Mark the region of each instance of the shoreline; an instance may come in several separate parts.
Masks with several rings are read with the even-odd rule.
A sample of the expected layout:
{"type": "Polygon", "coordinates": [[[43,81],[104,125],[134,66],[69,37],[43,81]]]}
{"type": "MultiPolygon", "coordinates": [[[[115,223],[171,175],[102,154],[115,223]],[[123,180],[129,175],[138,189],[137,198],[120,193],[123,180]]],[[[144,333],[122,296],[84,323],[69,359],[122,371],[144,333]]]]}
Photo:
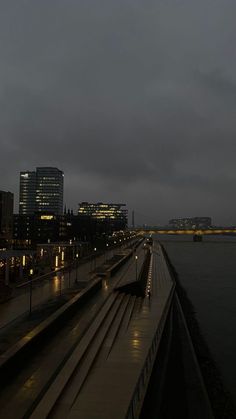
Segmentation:
{"type": "Polygon", "coordinates": [[[178,274],[173,264],[172,263],[166,250],[162,243],[161,244],[162,249],[166,259],[167,263],[172,276],[176,284],[176,292],[179,298],[180,302],[186,321],[192,341],[197,359],[207,391],[214,415],[216,419],[236,419],[236,408],[229,391],[224,387],[222,376],[216,364],[205,339],[203,336],[202,332],[196,317],[196,312],[192,303],[186,291],[182,285],[178,274]]]}

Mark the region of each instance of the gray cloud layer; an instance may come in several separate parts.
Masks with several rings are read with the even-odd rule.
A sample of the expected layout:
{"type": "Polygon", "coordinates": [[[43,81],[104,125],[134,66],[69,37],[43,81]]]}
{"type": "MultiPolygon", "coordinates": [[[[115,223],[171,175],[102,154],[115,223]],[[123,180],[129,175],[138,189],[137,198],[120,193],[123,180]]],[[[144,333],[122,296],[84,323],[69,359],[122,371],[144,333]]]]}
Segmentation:
{"type": "Polygon", "coordinates": [[[236,3],[232,0],[115,0],[0,0],[0,110],[1,178],[0,189],[18,190],[18,171],[42,165],[54,165],[65,170],[67,204],[76,208],[77,202],[85,200],[123,201],[143,215],[138,222],[161,223],[175,216],[211,215],[217,223],[236,223],[234,190],[236,185],[235,156],[236,146],[236,82],[235,25],[236,3]]]}

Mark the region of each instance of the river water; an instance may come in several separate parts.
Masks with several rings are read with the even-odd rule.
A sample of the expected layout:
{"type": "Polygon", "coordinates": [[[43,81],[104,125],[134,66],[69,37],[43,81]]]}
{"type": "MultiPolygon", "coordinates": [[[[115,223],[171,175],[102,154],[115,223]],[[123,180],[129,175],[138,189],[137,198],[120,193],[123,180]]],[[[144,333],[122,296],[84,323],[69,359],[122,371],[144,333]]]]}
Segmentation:
{"type": "Polygon", "coordinates": [[[230,392],[235,404],[236,402],[236,237],[215,237],[205,236],[202,243],[193,242],[192,237],[184,236],[157,236],[158,240],[164,245],[172,263],[178,273],[181,284],[187,292],[196,312],[196,316],[203,334],[213,357],[221,373],[226,389],[230,392]]]}

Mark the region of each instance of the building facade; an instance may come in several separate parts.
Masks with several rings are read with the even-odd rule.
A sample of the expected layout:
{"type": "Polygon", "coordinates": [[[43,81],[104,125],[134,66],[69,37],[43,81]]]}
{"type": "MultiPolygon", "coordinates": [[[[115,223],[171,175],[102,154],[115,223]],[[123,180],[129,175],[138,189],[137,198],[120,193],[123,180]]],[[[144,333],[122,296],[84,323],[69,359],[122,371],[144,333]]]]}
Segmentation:
{"type": "Polygon", "coordinates": [[[11,245],[12,236],[13,230],[13,213],[14,197],[13,193],[10,192],[0,191],[0,248],[3,247],[3,248],[12,246],[11,245]]]}
{"type": "Polygon", "coordinates": [[[20,173],[20,180],[19,201],[19,214],[33,214],[36,210],[36,172],[32,171],[25,171],[20,173]]]}
{"type": "Polygon", "coordinates": [[[66,218],[62,215],[56,215],[52,213],[44,212],[36,212],[33,214],[20,214],[14,215],[13,234],[14,248],[28,248],[35,247],[37,243],[48,243],[60,241],[65,239],[66,235],[66,218]]]}
{"type": "Polygon", "coordinates": [[[78,215],[88,217],[96,221],[98,231],[101,229],[107,234],[114,231],[123,230],[127,227],[128,219],[128,211],[125,204],[107,203],[98,202],[100,203],[93,203],[83,202],[79,204],[78,215]]]}
{"type": "Polygon", "coordinates": [[[64,175],[62,171],[56,168],[46,167],[41,167],[36,169],[36,177],[37,181],[36,190],[36,210],[40,212],[50,212],[59,215],[63,215],[63,197],[64,179],[64,175]]]}
{"type": "Polygon", "coordinates": [[[34,212],[53,213],[57,215],[63,215],[63,201],[64,179],[64,174],[60,169],[49,167],[38,167],[35,172],[29,171],[20,172],[20,189],[19,212],[20,215],[27,215],[34,214],[34,212]]]}

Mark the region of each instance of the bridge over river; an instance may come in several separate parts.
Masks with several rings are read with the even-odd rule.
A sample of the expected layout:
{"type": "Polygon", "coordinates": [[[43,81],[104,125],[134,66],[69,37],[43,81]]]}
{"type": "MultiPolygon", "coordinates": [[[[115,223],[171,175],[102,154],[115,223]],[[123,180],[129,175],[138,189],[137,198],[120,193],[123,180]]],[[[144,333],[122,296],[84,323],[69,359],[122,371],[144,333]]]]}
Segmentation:
{"type": "Polygon", "coordinates": [[[190,229],[168,228],[158,227],[147,227],[143,228],[139,227],[141,228],[135,228],[131,230],[134,231],[138,233],[143,235],[147,234],[151,235],[155,234],[164,235],[192,235],[194,239],[195,240],[200,242],[204,235],[236,235],[236,228],[234,227],[220,227],[212,228],[190,229]]]}
{"type": "MultiPolygon", "coordinates": [[[[184,358],[178,362],[185,367],[181,370],[174,365],[171,381],[179,384],[171,392],[180,395],[180,387],[184,386],[181,404],[182,418],[213,418],[210,405],[179,302],[175,290],[175,284],[161,246],[155,240],[151,246],[141,238],[127,249],[120,250],[113,262],[97,270],[97,277],[92,280],[68,302],[0,355],[0,377],[1,381],[0,402],[0,417],[11,419],[25,418],[40,419],[44,418],[119,419],[136,419],[146,417],[145,406],[155,365],[158,360],[158,379],[154,386],[158,389],[154,398],[158,400],[155,417],[158,417],[163,405],[164,390],[167,373],[175,316],[179,318],[179,328],[184,350],[184,358]]],[[[173,401],[171,418],[176,407],[173,401]]],[[[169,406],[173,395],[168,394],[169,406]]]]}

